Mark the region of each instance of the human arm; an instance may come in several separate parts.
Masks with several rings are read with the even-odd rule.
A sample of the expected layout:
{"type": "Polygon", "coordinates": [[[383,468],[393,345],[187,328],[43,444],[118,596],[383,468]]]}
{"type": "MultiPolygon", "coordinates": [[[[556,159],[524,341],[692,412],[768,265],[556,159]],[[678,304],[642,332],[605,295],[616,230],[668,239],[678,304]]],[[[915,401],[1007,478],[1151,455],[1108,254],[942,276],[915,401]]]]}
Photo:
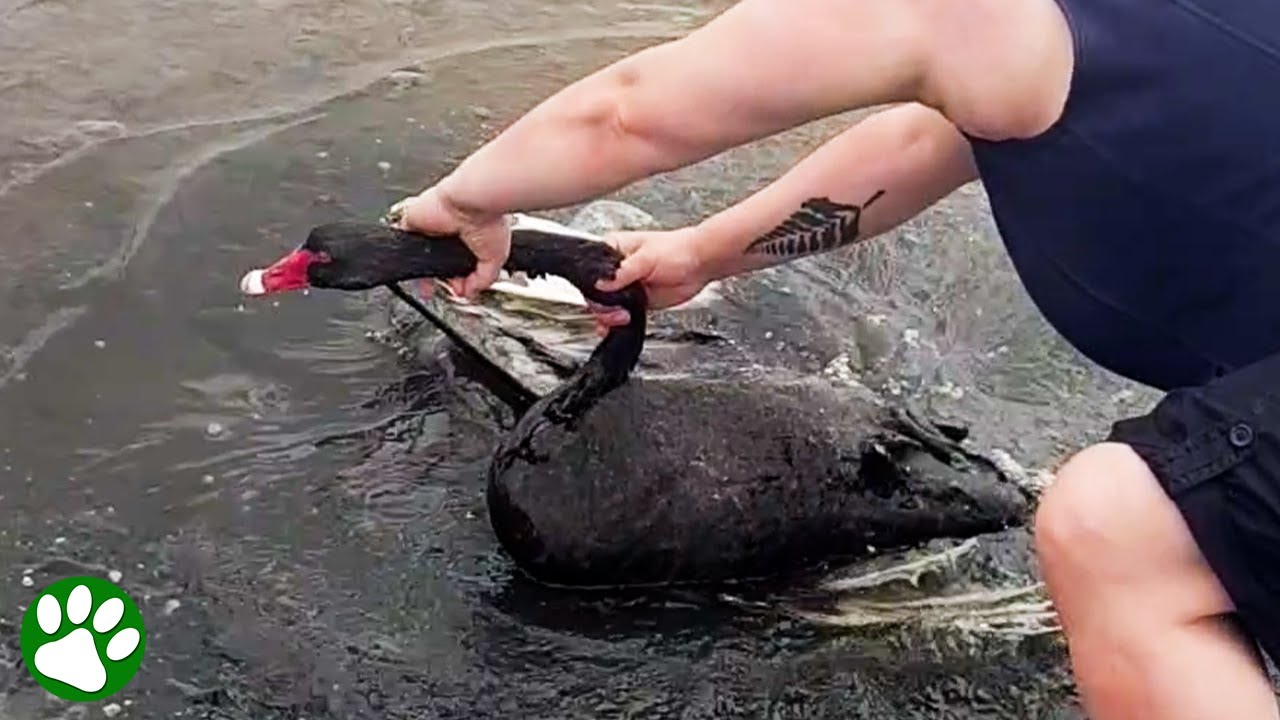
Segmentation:
{"type": "Polygon", "coordinates": [[[1050,0],[1009,4],[1003,0],[967,0],[963,3],[939,3],[934,0],[743,0],[689,36],[649,48],[612,64],[551,96],[459,165],[405,213],[407,227],[427,232],[458,232],[480,261],[463,294],[470,295],[492,282],[509,248],[509,235],[501,219],[505,213],[562,207],[604,195],[642,178],[688,165],[727,149],[834,113],[896,102],[917,102],[936,109],[971,132],[990,139],[1034,135],[1057,115],[1069,76],[1071,43],[1058,7],[1050,0]]]}
{"type": "Polygon", "coordinates": [[[920,14],[914,3],[835,0],[743,0],[688,36],[639,51],[571,84],[536,106],[403,208],[403,226],[427,233],[459,233],[479,258],[476,273],[454,288],[469,296],[491,283],[510,246],[503,215],[567,206],[604,195],[633,181],[692,163],[728,148],[846,109],[907,99],[916,93],[922,69],[920,14]]]}
{"type": "MultiPolygon", "coordinates": [[[[832,138],[771,184],[751,196],[693,226],[669,232],[620,234],[611,239],[627,257],[613,280],[600,283],[601,289],[614,290],[640,280],[650,289],[651,305],[656,309],[681,304],[708,282],[786,262],[800,257],[833,250],[879,235],[916,215],[978,175],[966,137],[938,112],[918,104],[904,104],[877,112],[832,138]],[[827,198],[837,211],[825,216],[802,210],[803,204],[816,198],[827,198]],[[847,222],[853,210],[839,207],[862,209],[853,223],[847,222]],[[786,223],[791,217],[814,224],[786,223]],[[781,226],[792,231],[773,233],[781,226]]],[[[609,310],[598,317],[605,326],[627,321],[625,316],[609,310]]]]}
{"type": "Polygon", "coordinates": [[[437,187],[454,205],[470,213],[485,216],[562,207],[599,197],[643,178],[681,167],[742,144],[847,109],[915,99],[924,70],[923,15],[914,2],[883,3],[860,0],[744,0],[688,35],[627,56],[551,95],[455,168],[437,187]]]}

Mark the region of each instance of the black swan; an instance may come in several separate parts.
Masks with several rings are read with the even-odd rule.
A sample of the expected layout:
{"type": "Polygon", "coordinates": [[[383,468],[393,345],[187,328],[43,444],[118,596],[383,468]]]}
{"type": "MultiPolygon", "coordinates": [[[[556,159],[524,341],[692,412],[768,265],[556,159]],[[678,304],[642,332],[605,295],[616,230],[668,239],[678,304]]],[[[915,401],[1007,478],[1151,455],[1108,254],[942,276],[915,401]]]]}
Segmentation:
{"type": "MultiPolygon", "coordinates": [[[[647,298],[640,284],[610,293],[596,289],[597,280],[612,277],[622,258],[611,246],[541,219],[516,216],[506,271],[564,277],[592,301],[629,310],[631,323],[612,329],[571,377],[531,405],[496,447],[487,470],[486,495],[491,527],[505,551],[529,577],[548,584],[581,587],[647,586],[730,581],[786,575],[832,558],[864,555],[878,547],[902,547],[944,536],[967,536],[1002,529],[1023,519],[1029,499],[983,458],[960,449],[956,429],[938,427],[909,413],[859,399],[821,382],[770,383],[758,387],[678,378],[655,381],[631,377],[645,343],[647,298]]],[[[386,286],[426,316],[427,310],[396,284],[411,279],[467,276],[475,267],[475,257],[457,236],[425,236],[375,222],[338,222],[315,227],[301,246],[265,269],[249,272],[240,283],[245,294],[262,295],[310,287],[357,291],[386,286]]]]}

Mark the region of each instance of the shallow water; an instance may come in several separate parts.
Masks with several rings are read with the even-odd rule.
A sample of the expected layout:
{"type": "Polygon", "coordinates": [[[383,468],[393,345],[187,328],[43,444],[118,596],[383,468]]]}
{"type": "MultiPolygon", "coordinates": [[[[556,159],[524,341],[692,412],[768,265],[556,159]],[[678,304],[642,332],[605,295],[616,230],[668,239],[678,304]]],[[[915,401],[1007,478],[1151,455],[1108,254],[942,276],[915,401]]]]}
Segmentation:
{"type": "MultiPolygon", "coordinates": [[[[903,648],[890,638],[827,632],[691,594],[579,597],[532,587],[516,578],[488,532],[478,474],[507,410],[437,356],[407,358],[367,333],[387,326],[379,297],[320,292],[248,303],[236,293],[239,275],[297,244],[315,223],[376,213],[443,172],[506,121],[564,83],[631,50],[684,31],[727,3],[658,4],[514,0],[174,2],[170,0],[0,0],[0,307],[0,640],[0,715],[13,718],[81,716],[85,710],[47,697],[16,666],[16,622],[40,585],[71,573],[118,570],[148,619],[148,654],[137,680],[117,698],[128,717],[468,717],[751,718],[1074,716],[1056,645],[1023,644],[1003,660],[971,660],[967,649],[903,648]],[[1007,683],[1035,667],[1044,677],[1034,689],[1007,683]]],[[[649,191],[669,220],[696,215],[730,199],[674,184],[649,191]]],[[[742,182],[779,170],[806,140],[759,151],[742,182]]],[[[720,171],[742,172],[729,158],[720,171]]]]}

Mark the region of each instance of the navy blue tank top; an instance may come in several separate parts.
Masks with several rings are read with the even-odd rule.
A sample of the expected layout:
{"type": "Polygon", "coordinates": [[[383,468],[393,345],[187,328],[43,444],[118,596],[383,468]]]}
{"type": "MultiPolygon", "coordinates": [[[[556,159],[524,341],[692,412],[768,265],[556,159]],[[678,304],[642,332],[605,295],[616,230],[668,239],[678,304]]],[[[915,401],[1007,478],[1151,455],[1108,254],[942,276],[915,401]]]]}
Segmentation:
{"type": "Polygon", "coordinates": [[[1199,384],[1280,350],[1280,0],[1059,0],[1075,37],[1075,68],[1064,116],[1046,132],[1028,140],[992,142],[970,137],[999,231],[1026,290],[1048,321],[1072,344],[1097,363],[1123,376],[1163,389],[1199,384]]]}

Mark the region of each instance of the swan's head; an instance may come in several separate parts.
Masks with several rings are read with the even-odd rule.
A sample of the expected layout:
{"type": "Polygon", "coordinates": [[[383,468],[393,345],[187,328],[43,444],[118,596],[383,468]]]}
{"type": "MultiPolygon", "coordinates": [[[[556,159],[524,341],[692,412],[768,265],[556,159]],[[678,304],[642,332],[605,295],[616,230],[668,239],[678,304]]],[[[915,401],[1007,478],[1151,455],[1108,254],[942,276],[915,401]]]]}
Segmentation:
{"type": "Polygon", "coordinates": [[[244,275],[240,283],[241,291],[249,295],[265,295],[296,290],[309,287],[354,290],[366,289],[405,279],[408,269],[425,265],[429,268],[438,259],[423,238],[395,232],[381,225],[366,223],[333,223],[313,229],[303,244],[266,268],[252,270],[244,275]]]}
{"type": "Polygon", "coordinates": [[[240,281],[240,290],[247,295],[264,295],[301,289],[312,286],[309,275],[310,268],[316,264],[323,264],[331,261],[327,256],[304,248],[300,248],[285,256],[265,269],[254,269],[245,274],[240,281]]]}

